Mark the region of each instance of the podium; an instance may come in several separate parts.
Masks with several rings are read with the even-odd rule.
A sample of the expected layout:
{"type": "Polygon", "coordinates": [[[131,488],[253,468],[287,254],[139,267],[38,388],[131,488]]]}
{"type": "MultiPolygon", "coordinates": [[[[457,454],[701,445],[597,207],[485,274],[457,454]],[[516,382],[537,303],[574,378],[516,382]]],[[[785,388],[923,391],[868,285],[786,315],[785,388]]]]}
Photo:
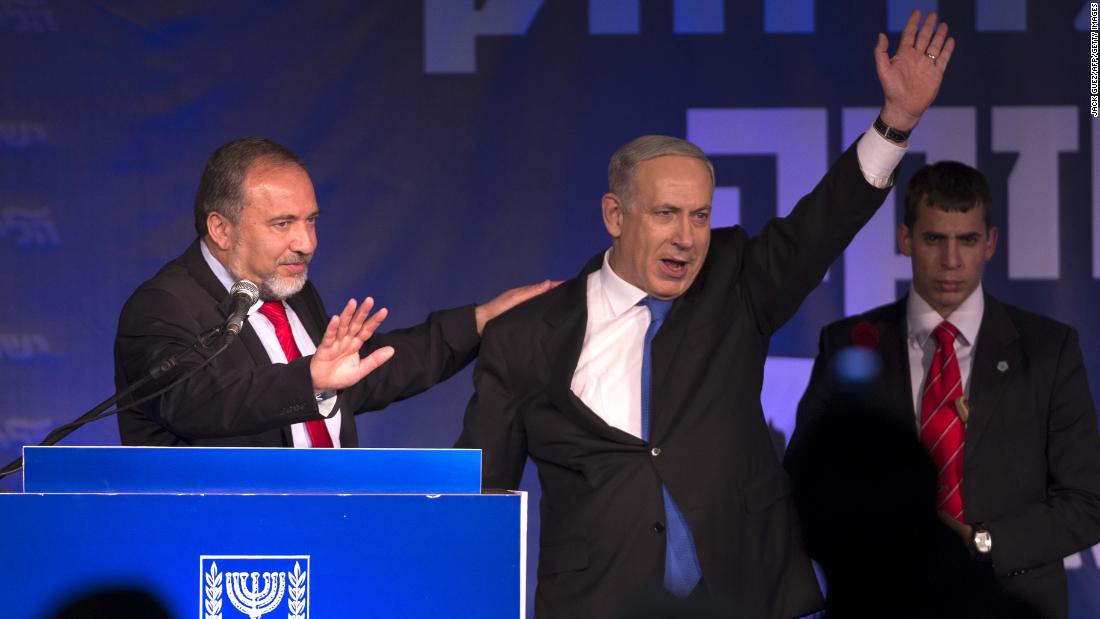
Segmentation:
{"type": "Polygon", "coordinates": [[[160,599],[174,617],[207,619],[266,618],[293,619],[363,617],[523,617],[525,609],[526,493],[481,494],[479,450],[339,449],[335,450],[97,447],[29,447],[24,449],[24,493],[0,495],[0,520],[3,526],[0,615],[7,617],[43,617],[63,601],[84,593],[111,588],[139,588],[160,599]]]}

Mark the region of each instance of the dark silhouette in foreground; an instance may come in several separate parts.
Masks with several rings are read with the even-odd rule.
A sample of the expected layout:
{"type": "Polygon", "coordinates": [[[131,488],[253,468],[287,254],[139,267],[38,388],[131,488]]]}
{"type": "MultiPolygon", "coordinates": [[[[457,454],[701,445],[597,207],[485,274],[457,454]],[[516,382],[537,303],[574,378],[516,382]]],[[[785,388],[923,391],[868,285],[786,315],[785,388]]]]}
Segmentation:
{"type": "Polygon", "coordinates": [[[800,433],[802,439],[788,449],[785,464],[792,477],[796,508],[801,520],[806,548],[823,569],[826,587],[826,618],[870,617],[915,618],[1039,618],[1038,614],[1028,605],[1004,594],[996,583],[991,566],[974,559],[964,541],[938,518],[936,506],[937,472],[911,427],[904,427],[854,396],[837,399],[830,411],[800,433]]]}

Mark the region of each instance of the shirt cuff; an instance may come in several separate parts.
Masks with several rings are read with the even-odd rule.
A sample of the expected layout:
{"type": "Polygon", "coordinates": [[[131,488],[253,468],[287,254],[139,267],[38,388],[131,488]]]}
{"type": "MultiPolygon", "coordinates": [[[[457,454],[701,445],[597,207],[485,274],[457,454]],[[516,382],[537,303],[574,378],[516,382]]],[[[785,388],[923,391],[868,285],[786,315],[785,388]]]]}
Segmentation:
{"type": "Polygon", "coordinates": [[[315,396],[317,403],[319,414],[326,419],[332,417],[336,411],[337,393],[333,391],[327,391],[315,396]]]}
{"type": "Polygon", "coordinates": [[[908,146],[898,145],[884,138],[873,127],[862,135],[857,145],[857,157],[861,171],[867,182],[877,188],[882,189],[890,187],[893,183],[893,174],[895,169],[908,150],[908,146]]]}

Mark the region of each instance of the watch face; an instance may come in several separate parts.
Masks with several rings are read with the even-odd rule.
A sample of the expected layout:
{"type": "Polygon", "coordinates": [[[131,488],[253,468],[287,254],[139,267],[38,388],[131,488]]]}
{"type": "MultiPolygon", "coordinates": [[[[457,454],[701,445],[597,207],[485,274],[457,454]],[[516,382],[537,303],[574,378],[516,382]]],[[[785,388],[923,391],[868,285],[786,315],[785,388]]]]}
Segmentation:
{"type": "Polygon", "coordinates": [[[991,549],[992,544],[989,532],[984,530],[977,530],[974,535],[974,543],[977,550],[982,553],[988,553],[991,549]]]}

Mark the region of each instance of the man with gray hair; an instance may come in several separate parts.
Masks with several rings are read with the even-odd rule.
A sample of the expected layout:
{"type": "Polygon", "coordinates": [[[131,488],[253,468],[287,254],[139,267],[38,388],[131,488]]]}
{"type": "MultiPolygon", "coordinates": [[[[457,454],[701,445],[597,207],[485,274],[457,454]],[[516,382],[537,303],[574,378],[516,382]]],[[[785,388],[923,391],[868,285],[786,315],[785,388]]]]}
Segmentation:
{"type": "Polygon", "coordinates": [[[349,300],[340,314],[329,321],[319,295],[308,278],[308,266],[317,247],[316,223],[320,213],[309,175],[300,159],[287,148],[264,138],[240,138],[222,146],[210,157],[201,179],[194,206],[197,240],[179,257],[138,288],[122,310],[115,347],[116,386],[122,391],[166,358],[190,347],[203,332],[225,323],[233,302],[229,292],[238,279],[258,283],[260,298],[250,309],[238,338],[206,367],[198,369],[208,352],[185,355],[177,367],[135,394],[139,398],[186,378],[161,395],[118,417],[122,442],[127,445],[354,447],[359,443],[353,414],[379,408],[427,389],[465,366],[475,355],[485,323],[504,310],[551,287],[549,282],[509,291],[486,304],[435,312],[421,325],[388,333],[374,334],[387,314],[384,308],[371,315],[373,299],[349,300]]]}
{"type": "Polygon", "coordinates": [[[821,606],[821,596],[798,533],[785,474],[772,445],[759,397],[770,336],[790,317],[886,197],[909,133],[936,96],[955,43],[931,14],[918,31],[921,16],[915,11],[904,29],[896,56],[888,57],[886,35],[880,35],[874,58],[886,100],[874,127],[842,155],[817,186],[784,218],[773,219],[755,238],[739,227],[710,230],[714,172],[702,151],[677,137],[645,136],[623,146],[610,158],[608,191],[601,200],[603,222],[611,238],[611,248],[592,258],[578,277],[500,317],[487,327],[474,377],[476,392],[469,404],[458,447],[482,448],[485,486],[517,488],[528,456],[537,464],[541,486],[541,532],[536,613],[539,618],[623,616],[639,598],[661,591],[711,606],[724,617],[799,617],[821,606]]]}

